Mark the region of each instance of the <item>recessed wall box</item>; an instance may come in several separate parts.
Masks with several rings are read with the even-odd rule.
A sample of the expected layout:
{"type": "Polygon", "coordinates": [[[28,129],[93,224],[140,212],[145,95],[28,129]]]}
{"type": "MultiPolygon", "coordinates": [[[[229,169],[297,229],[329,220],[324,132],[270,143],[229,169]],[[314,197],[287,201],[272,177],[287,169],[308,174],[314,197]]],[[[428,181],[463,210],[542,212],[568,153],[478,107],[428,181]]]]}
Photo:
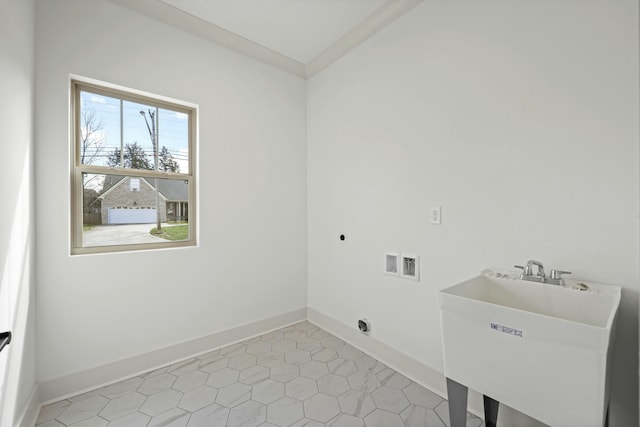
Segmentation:
{"type": "Polygon", "coordinates": [[[400,268],[399,269],[400,253],[385,253],[385,273],[391,275],[398,275],[400,268]]]}
{"type": "Polygon", "coordinates": [[[405,255],[404,253],[401,257],[401,263],[400,268],[402,277],[414,280],[419,280],[419,257],[415,255],[405,255]]]}

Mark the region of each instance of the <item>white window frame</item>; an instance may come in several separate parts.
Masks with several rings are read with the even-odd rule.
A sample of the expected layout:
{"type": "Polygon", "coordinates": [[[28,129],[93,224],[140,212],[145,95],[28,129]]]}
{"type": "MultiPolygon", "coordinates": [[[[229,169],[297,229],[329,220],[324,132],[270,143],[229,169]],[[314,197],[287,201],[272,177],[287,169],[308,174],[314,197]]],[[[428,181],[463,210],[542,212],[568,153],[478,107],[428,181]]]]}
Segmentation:
{"type": "Polygon", "coordinates": [[[70,117],[71,121],[70,130],[70,176],[71,180],[70,251],[72,255],[134,251],[197,246],[197,217],[196,164],[197,107],[186,103],[181,103],[158,96],[101,82],[71,78],[70,117]],[[81,164],[80,148],[81,130],[81,111],[80,94],[83,90],[92,93],[171,110],[189,115],[188,142],[189,158],[188,162],[189,168],[188,172],[168,172],[151,170],[122,168],[81,164]],[[139,244],[126,244],[102,246],[83,247],[83,173],[129,176],[133,177],[169,179],[180,179],[188,182],[189,207],[189,235],[187,240],[139,244]]]}
{"type": "Polygon", "coordinates": [[[140,179],[138,178],[130,178],[129,182],[130,184],[130,191],[134,191],[139,192],[140,190],[140,179]]]}

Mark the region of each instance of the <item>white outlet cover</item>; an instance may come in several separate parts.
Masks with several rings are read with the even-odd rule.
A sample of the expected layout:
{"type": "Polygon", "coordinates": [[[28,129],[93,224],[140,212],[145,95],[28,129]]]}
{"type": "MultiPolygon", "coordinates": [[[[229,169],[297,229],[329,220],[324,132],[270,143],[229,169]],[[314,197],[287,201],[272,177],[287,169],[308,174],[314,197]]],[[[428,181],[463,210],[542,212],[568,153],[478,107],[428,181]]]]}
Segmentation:
{"type": "Polygon", "coordinates": [[[434,207],[430,208],[430,215],[429,219],[430,223],[436,225],[440,225],[441,223],[442,211],[440,206],[436,206],[438,207],[434,207]]]}

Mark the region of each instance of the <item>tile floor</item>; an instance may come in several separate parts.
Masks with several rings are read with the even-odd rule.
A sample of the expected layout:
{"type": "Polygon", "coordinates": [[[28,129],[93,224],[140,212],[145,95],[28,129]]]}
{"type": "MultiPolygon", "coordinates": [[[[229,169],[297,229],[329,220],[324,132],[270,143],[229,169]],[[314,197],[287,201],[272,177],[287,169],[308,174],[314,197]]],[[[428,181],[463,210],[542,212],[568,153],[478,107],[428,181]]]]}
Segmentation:
{"type": "MultiPolygon", "coordinates": [[[[161,426],[182,427],[290,426],[301,427],[396,427],[449,427],[447,401],[323,330],[306,321],[250,340],[223,348],[87,393],[42,407],[37,423],[37,427],[157,427],[161,426]]],[[[469,413],[466,427],[484,427],[484,422],[469,413]]]]}

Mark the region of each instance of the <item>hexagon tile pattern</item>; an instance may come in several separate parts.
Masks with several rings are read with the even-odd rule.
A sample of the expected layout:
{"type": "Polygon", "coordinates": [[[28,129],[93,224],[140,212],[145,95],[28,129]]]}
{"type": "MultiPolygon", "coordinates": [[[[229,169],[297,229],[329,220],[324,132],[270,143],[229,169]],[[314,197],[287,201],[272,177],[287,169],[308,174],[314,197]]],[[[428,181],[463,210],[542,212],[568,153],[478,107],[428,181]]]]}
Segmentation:
{"type": "MultiPolygon", "coordinates": [[[[40,411],[36,427],[251,427],[255,426],[328,427],[449,427],[447,401],[308,321],[304,321],[277,331],[220,349],[96,390],[45,406],[40,411]]],[[[484,422],[469,413],[466,427],[484,427],[484,422]]]]}

